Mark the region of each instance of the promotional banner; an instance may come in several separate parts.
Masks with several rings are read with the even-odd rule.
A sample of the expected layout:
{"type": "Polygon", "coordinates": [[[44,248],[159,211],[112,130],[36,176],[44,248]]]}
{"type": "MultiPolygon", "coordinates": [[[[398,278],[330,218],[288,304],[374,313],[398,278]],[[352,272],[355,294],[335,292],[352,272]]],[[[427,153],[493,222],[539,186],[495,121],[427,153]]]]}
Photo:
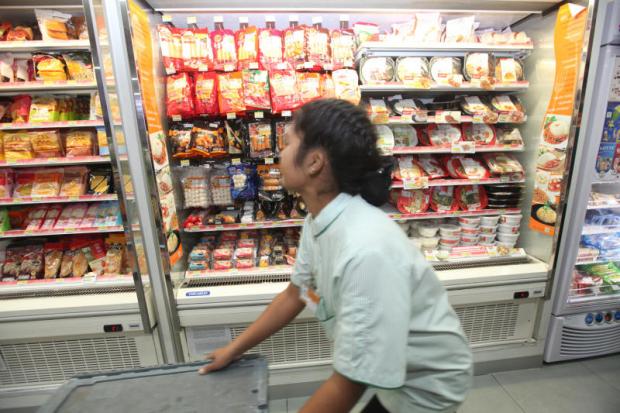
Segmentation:
{"type": "Polygon", "coordinates": [[[536,177],[529,225],[532,229],[548,235],[554,235],[554,229],[557,218],[556,210],[560,200],[560,193],[563,175],[566,167],[566,152],[571,127],[571,123],[583,47],[583,41],[587,20],[587,8],[569,3],[561,6],[558,11],[554,34],[554,45],[556,69],[553,91],[543,122],[536,162],[536,177]]]}

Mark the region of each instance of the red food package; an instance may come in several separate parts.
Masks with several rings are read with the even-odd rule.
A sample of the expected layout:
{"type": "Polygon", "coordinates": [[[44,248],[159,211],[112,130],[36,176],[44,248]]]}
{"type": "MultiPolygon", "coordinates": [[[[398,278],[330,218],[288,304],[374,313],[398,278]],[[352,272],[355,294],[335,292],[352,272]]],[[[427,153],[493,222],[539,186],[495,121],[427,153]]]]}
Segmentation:
{"type": "Polygon", "coordinates": [[[231,113],[236,113],[245,111],[243,83],[243,76],[241,71],[237,71],[218,75],[217,74],[218,92],[218,100],[220,113],[224,114],[231,113]]]}
{"type": "Polygon", "coordinates": [[[304,67],[309,69],[320,70],[331,65],[330,37],[328,29],[322,28],[322,17],[313,17],[313,27],[307,27],[305,31],[306,63],[304,67]]]}
{"type": "Polygon", "coordinates": [[[2,41],[6,40],[6,37],[8,33],[11,29],[12,28],[12,24],[9,22],[4,21],[6,22],[0,22],[0,41],[2,41]]]}
{"type": "Polygon", "coordinates": [[[14,177],[13,170],[1,168],[0,171],[0,198],[9,198],[12,196],[13,186],[13,181],[14,177]]]}
{"type": "Polygon", "coordinates": [[[269,76],[272,108],[272,113],[279,113],[286,110],[296,110],[301,104],[296,77],[295,71],[290,69],[276,69],[271,71],[269,76]]]}
{"type": "Polygon", "coordinates": [[[231,260],[216,260],[213,265],[213,269],[216,270],[228,270],[233,268],[233,264],[231,260]]]}
{"type": "Polygon", "coordinates": [[[192,96],[192,77],[187,73],[180,73],[167,76],[166,82],[167,98],[166,102],[167,108],[167,116],[171,118],[179,117],[184,118],[188,118],[194,116],[194,108],[192,96]]]}
{"type": "Polygon", "coordinates": [[[194,75],[194,84],[195,88],[194,99],[195,97],[194,106],[194,111],[196,115],[216,115],[219,113],[218,106],[217,81],[216,83],[217,74],[213,72],[201,72],[194,75]]]}
{"type": "Polygon", "coordinates": [[[27,95],[19,95],[14,97],[9,108],[9,115],[11,118],[13,123],[23,123],[28,122],[29,118],[30,108],[32,100],[31,96],[27,95]]]}
{"type": "Polygon", "coordinates": [[[206,71],[213,68],[213,53],[209,31],[205,28],[192,27],[181,30],[181,36],[182,65],[183,71],[206,71]]]}
{"type": "Polygon", "coordinates": [[[246,107],[250,110],[267,110],[271,108],[271,104],[269,90],[269,73],[264,70],[243,70],[243,77],[244,101],[246,107]]]}
{"type": "Polygon", "coordinates": [[[267,28],[265,29],[260,29],[259,34],[259,52],[260,62],[263,68],[268,69],[283,61],[283,44],[281,31],[271,28],[267,28]]]}
{"type": "Polygon", "coordinates": [[[214,59],[214,69],[217,71],[234,71],[237,67],[237,58],[235,36],[233,31],[231,30],[224,29],[221,16],[215,16],[215,30],[210,33],[214,59]]]}
{"type": "Polygon", "coordinates": [[[391,192],[391,202],[397,207],[398,211],[404,214],[412,214],[423,213],[428,210],[430,203],[430,189],[420,189],[416,190],[395,190],[391,192]]]}
{"type": "Polygon", "coordinates": [[[444,158],[444,163],[449,174],[452,178],[459,179],[485,179],[489,177],[489,172],[481,161],[475,158],[464,156],[454,156],[452,157],[448,156],[444,158]]]}
{"type": "Polygon", "coordinates": [[[464,211],[473,211],[485,209],[488,204],[488,199],[484,187],[477,185],[465,185],[456,187],[455,196],[460,209],[464,211]]]}
{"type": "Polygon", "coordinates": [[[355,58],[355,36],[352,30],[348,29],[340,29],[331,31],[331,42],[332,64],[333,71],[334,70],[353,67],[355,58]]]}
{"type": "Polygon", "coordinates": [[[238,70],[249,69],[259,69],[259,56],[258,29],[254,25],[238,30],[235,34],[237,50],[238,64],[238,70]]]}
{"type": "Polygon", "coordinates": [[[458,204],[455,196],[454,195],[454,186],[446,186],[444,187],[440,186],[438,187],[433,187],[431,193],[430,202],[430,206],[433,211],[438,212],[445,212],[454,211],[458,209],[458,204]]]}
{"type": "Polygon", "coordinates": [[[321,84],[321,74],[317,73],[303,72],[298,72],[297,75],[297,81],[300,93],[300,97],[303,104],[318,99],[322,97],[321,84]]]}
{"type": "Polygon", "coordinates": [[[158,27],[159,42],[164,66],[166,74],[173,74],[182,70],[183,68],[182,50],[181,41],[181,35],[182,29],[176,28],[171,25],[165,24],[158,27]]]}

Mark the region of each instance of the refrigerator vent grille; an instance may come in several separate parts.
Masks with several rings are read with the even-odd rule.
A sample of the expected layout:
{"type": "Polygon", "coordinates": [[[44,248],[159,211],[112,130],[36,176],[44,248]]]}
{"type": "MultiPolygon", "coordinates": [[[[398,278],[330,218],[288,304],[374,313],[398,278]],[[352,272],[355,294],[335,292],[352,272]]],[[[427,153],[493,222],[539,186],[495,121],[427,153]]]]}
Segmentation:
{"type": "Polygon", "coordinates": [[[497,304],[456,307],[455,310],[461,322],[464,331],[470,343],[475,344],[486,342],[495,342],[505,340],[509,340],[515,335],[517,324],[519,309],[519,305],[512,303],[497,303],[497,304]]]}
{"type": "Polygon", "coordinates": [[[433,263],[433,267],[436,271],[440,271],[461,269],[483,267],[502,265],[521,264],[526,264],[532,261],[529,257],[501,257],[489,260],[471,261],[449,263],[451,262],[445,262],[433,263]]]}
{"type": "Polygon", "coordinates": [[[125,287],[108,287],[86,288],[81,288],[62,290],[45,290],[28,292],[28,291],[9,293],[0,295],[0,300],[40,297],[59,296],[89,295],[100,294],[106,294],[126,292],[131,292],[136,290],[133,286],[129,286],[125,287]]]}
{"type": "MultiPolygon", "coordinates": [[[[277,333],[249,351],[249,353],[256,354],[260,354],[268,359],[269,363],[273,365],[326,360],[330,360],[332,356],[332,348],[329,340],[325,332],[318,321],[292,322],[277,333]]],[[[232,338],[235,338],[245,331],[246,326],[231,327],[232,338]]]]}
{"type": "Polygon", "coordinates": [[[60,382],[68,379],[77,374],[110,370],[141,368],[140,361],[136,342],[134,338],[121,336],[111,336],[103,338],[88,338],[72,340],[5,344],[0,345],[0,364],[4,364],[5,370],[0,369],[0,386],[10,386],[28,384],[36,384],[60,382]]]}
{"type": "Polygon", "coordinates": [[[264,274],[256,275],[246,274],[248,275],[224,276],[215,276],[207,278],[185,280],[181,288],[205,287],[222,286],[227,286],[249,284],[256,284],[272,282],[290,282],[290,274],[264,274]]]}
{"type": "Polygon", "coordinates": [[[600,355],[612,353],[620,351],[620,323],[607,328],[603,328],[598,330],[590,329],[581,329],[564,326],[562,330],[560,352],[561,356],[584,357],[600,355]]]}

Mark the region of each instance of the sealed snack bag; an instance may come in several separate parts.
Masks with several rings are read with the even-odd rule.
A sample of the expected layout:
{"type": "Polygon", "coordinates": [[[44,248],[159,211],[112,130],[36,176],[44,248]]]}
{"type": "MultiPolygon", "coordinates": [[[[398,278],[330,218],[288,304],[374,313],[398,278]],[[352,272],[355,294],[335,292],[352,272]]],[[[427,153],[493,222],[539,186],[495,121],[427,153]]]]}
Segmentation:
{"type": "Polygon", "coordinates": [[[416,13],[416,24],[413,38],[416,43],[431,43],[440,41],[443,28],[442,19],[439,12],[435,12],[431,13],[416,13]]]}
{"type": "Polygon", "coordinates": [[[84,195],[87,189],[88,168],[81,166],[77,166],[75,167],[68,167],[64,168],[64,173],[60,189],[59,196],[70,197],[78,197],[84,195]]]}
{"type": "Polygon", "coordinates": [[[297,80],[300,93],[300,97],[303,104],[321,98],[322,94],[321,87],[321,74],[317,73],[303,72],[297,73],[297,80]]]}
{"type": "Polygon", "coordinates": [[[30,107],[29,122],[54,122],[59,120],[59,100],[58,100],[52,96],[37,96],[32,101],[30,107]]]}
{"type": "Polygon", "coordinates": [[[262,158],[274,156],[272,141],[272,131],[270,122],[253,122],[248,124],[248,131],[250,142],[250,156],[253,158],[262,158]]]}
{"type": "Polygon", "coordinates": [[[291,69],[277,69],[270,71],[269,78],[271,90],[272,113],[279,113],[286,110],[295,110],[301,105],[295,71],[291,69]]]}
{"type": "Polygon", "coordinates": [[[321,98],[335,98],[336,96],[335,91],[335,87],[333,79],[332,74],[328,73],[322,73],[321,76],[321,98]]]}
{"type": "Polygon", "coordinates": [[[373,23],[357,22],[353,24],[353,31],[356,37],[356,43],[358,47],[363,43],[369,41],[374,41],[378,40],[380,30],[378,25],[373,23]]]}
{"type": "Polygon", "coordinates": [[[8,113],[13,123],[25,123],[29,121],[30,105],[31,107],[32,100],[31,96],[27,95],[19,95],[14,97],[8,109],[8,113]]]}
{"type": "Polygon", "coordinates": [[[214,205],[223,206],[233,205],[232,192],[231,193],[232,186],[231,179],[226,168],[217,166],[212,171],[209,178],[211,193],[214,205]]]}
{"type": "Polygon", "coordinates": [[[190,150],[192,145],[192,133],[193,125],[190,123],[186,124],[174,124],[170,127],[169,136],[172,152],[174,158],[187,158],[191,156],[190,150]]]}
{"type": "Polygon", "coordinates": [[[211,123],[196,122],[193,127],[192,146],[190,153],[195,156],[208,158],[226,155],[226,151],[223,126],[218,122],[209,122],[211,123]]]}
{"type": "Polygon", "coordinates": [[[194,74],[194,85],[195,89],[194,98],[194,111],[197,116],[211,116],[219,114],[217,87],[217,84],[216,80],[217,76],[215,72],[202,72],[194,74]]]}
{"type": "Polygon", "coordinates": [[[238,61],[237,58],[235,38],[234,32],[230,30],[224,29],[223,20],[223,16],[214,16],[215,30],[210,33],[213,50],[214,60],[214,69],[217,71],[227,71],[227,72],[236,70],[238,61]]]}
{"type": "Polygon", "coordinates": [[[71,53],[66,53],[62,55],[66,65],[67,71],[69,75],[69,79],[79,81],[94,81],[94,74],[90,54],[83,52],[75,52],[71,53]]]}
{"type": "Polygon", "coordinates": [[[64,173],[64,168],[48,168],[44,169],[36,170],[31,196],[34,197],[55,197],[59,195],[64,173]]]}
{"type": "Polygon", "coordinates": [[[446,21],[444,42],[449,43],[475,43],[476,40],[475,31],[478,25],[475,21],[475,16],[472,15],[464,17],[448,20],[446,21]]]}
{"type": "Polygon", "coordinates": [[[34,40],[34,32],[32,28],[28,26],[16,26],[8,31],[6,37],[6,41],[29,41],[34,40]]]}
{"type": "Polygon", "coordinates": [[[265,70],[243,70],[244,103],[248,110],[268,110],[271,108],[271,104],[269,90],[269,73],[265,70]]]}
{"type": "Polygon", "coordinates": [[[183,64],[183,71],[189,72],[200,71],[206,71],[213,68],[213,53],[209,33],[206,28],[202,29],[197,26],[195,16],[191,16],[187,18],[188,28],[181,30],[181,49],[183,64]]]}
{"type": "Polygon", "coordinates": [[[237,48],[238,64],[238,70],[251,69],[259,69],[259,52],[258,31],[257,27],[248,25],[248,17],[243,16],[239,17],[240,29],[235,34],[237,48]]]}
{"type": "Polygon", "coordinates": [[[266,22],[266,28],[259,30],[259,47],[260,63],[264,69],[269,69],[273,66],[283,61],[283,43],[281,31],[275,29],[275,16],[266,16],[265,20],[266,22]]]}
{"type": "Polygon", "coordinates": [[[289,28],[284,31],[283,38],[284,45],[283,56],[284,60],[296,68],[298,67],[302,67],[305,60],[305,26],[298,26],[298,15],[291,15],[289,18],[289,28]]]}
{"type": "Polygon", "coordinates": [[[13,171],[10,169],[0,169],[0,198],[10,198],[12,194],[13,188],[13,171]]]}
{"type": "Polygon", "coordinates": [[[31,170],[20,170],[16,171],[15,176],[15,186],[13,192],[13,198],[19,198],[30,197],[32,193],[32,188],[34,183],[35,177],[35,173],[31,170]]]}
{"type": "Polygon", "coordinates": [[[291,126],[293,122],[276,121],[274,126],[275,136],[275,147],[278,153],[284,149],[285,145],[284,138],[287,128],[291,126]]]}
{"type": "Polygon", "coordinates": [[[158,25],[157,29],[158,29],[159,42],[164,66],[166,74],[173,74],[182,70],[183,65],[181,39],[181,29],[176,28],[172,23],[170,15],[164,15],[163,20],[164,24],[158,25]]]}
{"type": "Polygon", "coordinates": [[[70,40],[68,24],[72,16],[61,12],[50,10],[35,9],[35,13],[43,41],[70,40]]]}
{"type": "Polygon", "coordinates": [[[65,247],[64,242],[60,241],[55,242],[48,242],[44,244],[44,279],[52,279],[58,276],[61,264],[63,253],[65,247]]]}
{"type": "Polygon", "coordinates": [[[228,172],[231,177],[232,183],[232,196],[234,200],[253,200],[256,196],[257,192],[256,177],[256,170],[254,165],[247,163],[243,163],[238,165],[232,165],[228,167],[228,172]]]}
{"type": "Polygon", "coordinates": [[[238,118],[234,120],[229,120],[225,121],[226,134],[228,149],[228,153],[232,155],[240,155],[246,153],[247,130],[246,123],[238,118]]]}
{"type": "Polygon", "coordinates": [[[347,15],[340,15],[340,29],[331,31],[331,38],[332,68],[334,70],[345,68],[353,68],[355,57],[355,36],[353,31],[349,27],[349,19],[347,15]]]}
{"type": "Polygon", "coordinates": [[[335,97],[341,99],[347,100],[355,105],[359,104],[361,97],[361,92],[359,86],[359,79],[356,71],[351,69],[342,69],[333,71],[332,76],[334,85],[335,97]]]}
{"type": "Polygon", "coordinates": [[[329,30],[322,27],[322,17],[318,16],[312,18],[312,22],[313,26],[306,28],[305,33],[306,59],[305,68],[316,70],[320,70],[331,65],[331,55],[329,30]]]}
{"type": "Polygon", "coordinates": [[[52,158],[65,156],[64,155],[63,147],[59,130],[40,130],[31,132],[31,142],[35,157],[36,158],[52,158]]]}
{"type": "Polygon", "coordinates": [[[30,134],[27,132],[20,131],[16,132],[8,132],[3,135],[4,152],[6,163],[16,162],[22,160],[33,159],[34,157],[30,134]]]}
{"type": "Polygon", "coordinates": [[[243,75],[241,71],[226,73],[217,75],[218,91],[218,97],[219,109],[221,114],[235,113],[244,112],[246,109],[244,102],[243,75]]]}
{"type": "Polygon", "coordinates": [[[65,134],[65,152],[67,157],[88,156],[92,156],[95,152],[96,137],[94,130],[86,130],[74,129],[76,130],[71,130],[65,134]]]}
{"type": "Polygon", "coordinates": [[[49,54],[38,53],[33,55],[32,59],[35,69],[35,77],[37,80],[52,81],[63,81],[67,80],[67,77],[65,69],[65,64],[61,56],[49,53],[49,54]]]}
{"type": "Polygon", "coordinates": [[[171,118],[191,118],[194,114],[194,106],[192,96],[192,91],[193,83],[191,77],[188,73],[180,73],[167,76],[166,81],[166,87],[167,95],[166,99],[167,115],[171,118]]]}
{"type": "Polygon", "coordinates": [[[112,172],[110,167],[102,167],[95,169],[91,169],[89,176],[88,189],[89,194],[97,195],[110,193],[113,188],[113,183],[112,172]]]}

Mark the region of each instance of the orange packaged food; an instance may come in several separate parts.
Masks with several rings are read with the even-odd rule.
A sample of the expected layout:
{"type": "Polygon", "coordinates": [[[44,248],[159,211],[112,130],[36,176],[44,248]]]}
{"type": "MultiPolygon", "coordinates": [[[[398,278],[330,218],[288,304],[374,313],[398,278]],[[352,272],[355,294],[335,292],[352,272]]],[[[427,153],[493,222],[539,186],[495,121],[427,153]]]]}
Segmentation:
{"type": "Polygon", "coordinates": [[[275,29],[275,19],[271,16],[266,16],[266,28],[259,30],[259,47],[260,63],[264,69],[268,69],[277,64],[283,62],[283,47],[282,32],[275,29]]]}
{"type": "Polygon", "coordinates": [[[233,31],[224,29],[222,16],[214,16],[215,30],[210,33],[213,50],[214,69],[217,71],[234,71],[237,67],[237,58],[235,36],[233,31]]]}
{"type": "Polygon", "coordinates": [[[263,158],[273,156],[274,154],[272,142],[272,131],[270,122],[253,122],[248,124],[248,130],[250,141],[250,156],[253,158],[263,158]]]}
{"type": "Polygon", "coordinates": [[[70,130],[65,136],[65,151],[67,157],[88,156],[92,156],[95,152],[95,147],[96,137],[94,131],[90,130],[70,130]]]}
{"type": "Polygon", "coordinates": [[[30,41],[34,39],[34,34],[32,28],[27,26],[16,26],[8,31],[6,39],[8,41],[30,41]]]}
{"type": "Polygon", "coordinates": [[[88,168],[81,166],[76,167],[70,167],[64,168],[64,174],[61,185],[59,195],[67,197],[76,197],[84,195],[86,192],[87,186],[88,168]]]}
{"type": "Polygon", "coordinates": [[[269,75],[267,71],[263,70],[243,70],[243,77],[244,102],[248,110],[267,110],[271,108],[268,79],[269,75]]]}
{"type": "Polygon", "coordinates": [[[269,75],[272,109],[272,113],[279,113],[286,110],[296,110],[301,104],[295,70],[290,69],[277,69],[270,71],[270,77],[269,75]]]}
{"type": "Polygon", "coordinates": [[[243,84],[243,76],[241,71],[237,71],[229,73],[218,74],[218,100],[220,113],[224,114],[231,113],[236,113],[245,111],[243,84]]]}
{"type": "Polygon", "coordinates": [[[194,99],[194,108],[195,114],[199,116],[208,115],[216,115],[219,113],[218,106],[218,99],[216,77],[216,73],[212,72],[202,72],[194,74],[194,82],[195,88],[194,99]]]}
{"type": "Polygon", "coordinates": [[[332,69],[334,70],[353,67],[355,56],[355,36],[354,31],[348,28],[348,16],[340,16],[340,29],[334,30],[331,33],[331,43],[332,65],[332,69]]]}
{"type": "Polygon", "coordinates": [[[237,50],[238,64],[238,70],[249,69],[259,69],[259,56],[258,29],[254,26],[248,26],[247,17],[240,17],[239,20],[241,27],[235,34],[237,50]]]}
{"type": "Polygon", "coordinates": [[[35,177],[32,189],[31,197],[54,197],[59,195],[59,194],[64,172],[63,168],[48,168],[35,171],[35,177]]]}
{"type": "Polygon", "coordinates": [[[25,131],[18,131],[16,132],[7,132],[3,134],[4,153],[6,162],[10,163],[34,158],[34,154],[31,141],[31,135],[25,131]]]}
{"type": "Polygon", "coordinates": [[[290,63],[294,67],[303,66],[306,57],[305,50],[305,26],[298,25],[298,17],[294,14],[289,17],[289,28],[284,31],[283,37],[284,49],[283,54],[284,60],[290,63]]]}
{"type": "Polygon", "coordinates": [[[40,131],[31,131],[31,142],[35,158],[46,158],[63,157],[63,149],[61,141],[60,132],[57,130],[40,130],[40,131]]]}
{"type": "Polygon", "coordinates": [[[182,118],[189,118],[194,116],[194,106],[192,97],[193,81],[190,74],[186,73],[177,73],[166,77],[166,98],[167,116],[171,118],[179,117],[182,118]]]}
{"type": "Polygon", "coordinates": [[[182,70],[183,65],[181,39],[181,29],[176,28],[171,24],[158,25],[159,42],[164,66],[166,74],[174,74],[174,73],[182,70]]]}
{"type": "Polygon", "coordinates": [[[301,72],[297,74],[297,80],[300,93],[300,97],[303,104],[321,98],[322,94],[321,87],[321,74],[317,73],[301,72]]]}
{"type": "Polygon", "coordinates": [[[322,27],[322,17],[312,17],[313,27],[307,27],[305,31],[306,63],[304,67],[309,69],[320,70],[331,65],[331,60],[330,39],[329,30],[322,27]]]}

